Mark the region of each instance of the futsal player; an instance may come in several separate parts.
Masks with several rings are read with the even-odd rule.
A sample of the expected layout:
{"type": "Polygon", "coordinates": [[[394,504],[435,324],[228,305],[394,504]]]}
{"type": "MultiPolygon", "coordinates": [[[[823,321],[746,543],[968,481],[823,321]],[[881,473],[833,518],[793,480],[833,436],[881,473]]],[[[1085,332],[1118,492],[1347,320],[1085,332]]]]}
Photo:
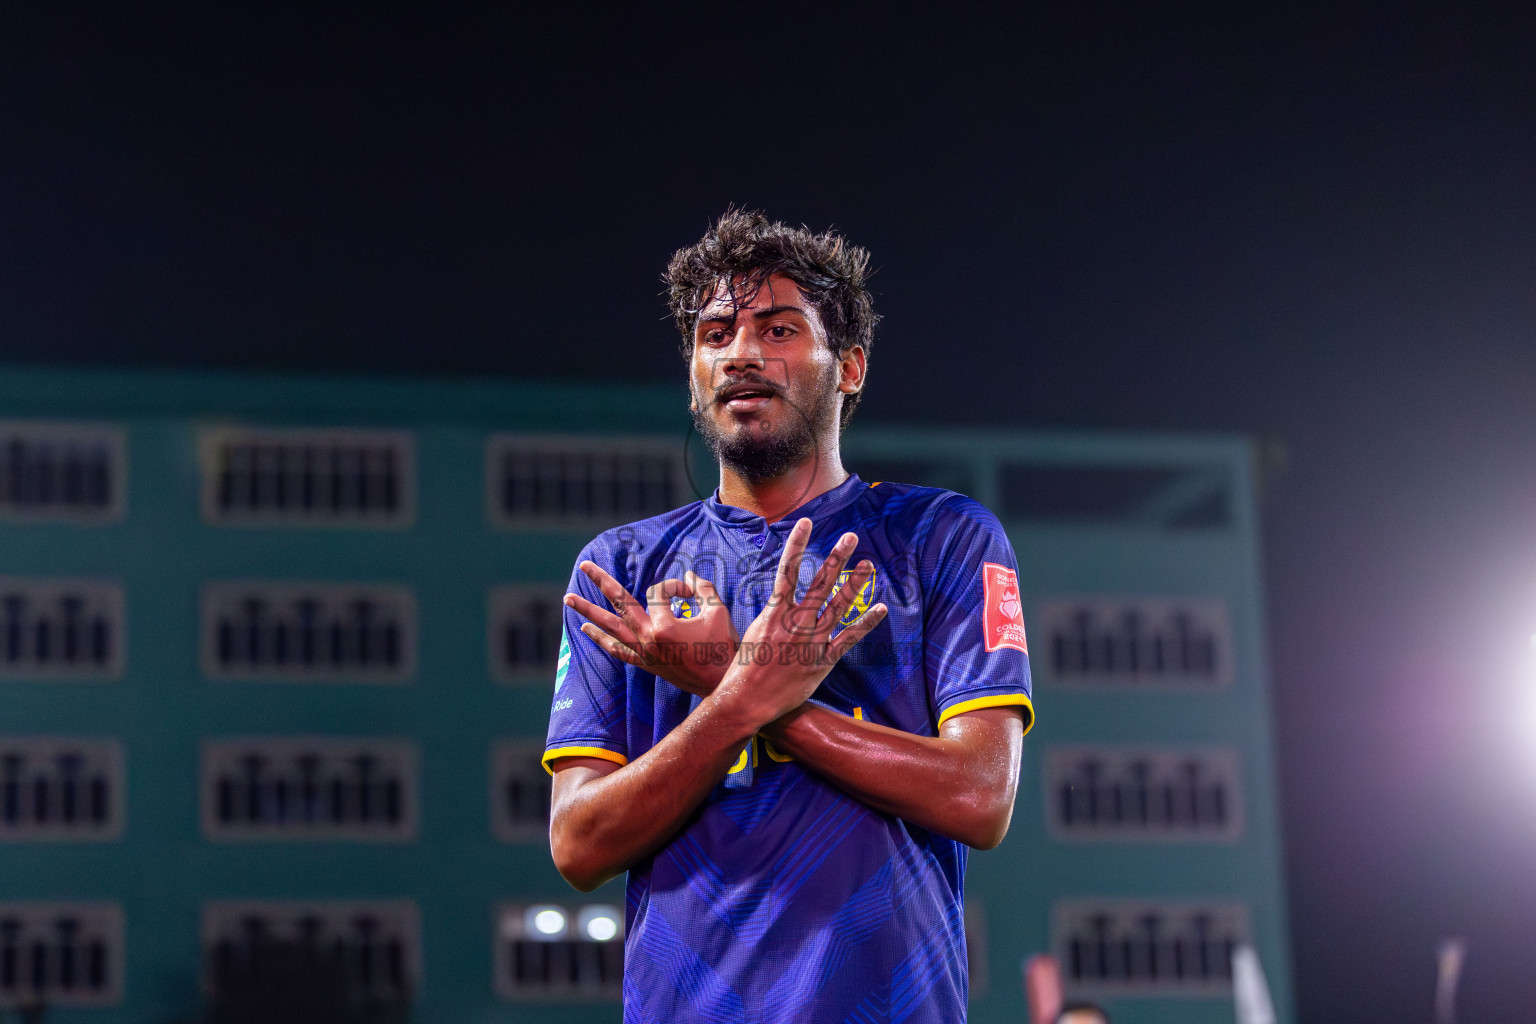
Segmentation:
{"type": "Polygon", "coordinates": [[[570,584],[544,764],[554,772],[551,849],[561,875],[583,892],[627,871],[624,995],[625,1024],[689,1022],[914,1022],[952,1024],[965,1019],[968,988],[962,888],[968,848],[994,848],[1005,835],[1013,807],[1023,736],[1032,723],[1031,687],[1015,557],[995,517],[976,501],[950,491],[860,479],[843,468],[838,440],[865,386],[876,318],[867,284],[868,253],[835,234],[793,229],[751,213],[730,210],[698,243],[675,254],[664,277],[688,364],[692,414],[720,466],[719,489],[703,501],[600,535],[582,551],[570,584]]]}

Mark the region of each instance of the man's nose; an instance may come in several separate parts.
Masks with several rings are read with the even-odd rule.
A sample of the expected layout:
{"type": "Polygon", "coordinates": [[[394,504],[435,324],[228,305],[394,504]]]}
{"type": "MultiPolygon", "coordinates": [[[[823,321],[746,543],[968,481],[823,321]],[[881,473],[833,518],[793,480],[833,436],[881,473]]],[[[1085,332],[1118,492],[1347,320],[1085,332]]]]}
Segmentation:
{"type": "Polygon", "coordinates": [[[717,355],[717,368],[721,373],[730,374],[753,370],[759,372],[763,370],[763,353],[760,341],[748,325],[741,325],[733,334],[729,343],[717,355]]]}

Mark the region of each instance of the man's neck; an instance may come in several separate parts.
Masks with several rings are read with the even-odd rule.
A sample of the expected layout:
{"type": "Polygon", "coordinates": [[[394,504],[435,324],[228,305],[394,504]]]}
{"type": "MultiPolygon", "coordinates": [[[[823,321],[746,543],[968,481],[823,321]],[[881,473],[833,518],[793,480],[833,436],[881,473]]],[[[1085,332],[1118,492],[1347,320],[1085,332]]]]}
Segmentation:
{"type": "Polygon", "coordinates": [[[766,480],[755,481],[747,479],[729,467],[722,465],[719,490],[720,500],[723,504],[743,509],[763,517],[769,524],[780,520],[802,505],[842,484],[849,476],[842,464],[835,439],[831,446],[780,476],[766,480]]]}

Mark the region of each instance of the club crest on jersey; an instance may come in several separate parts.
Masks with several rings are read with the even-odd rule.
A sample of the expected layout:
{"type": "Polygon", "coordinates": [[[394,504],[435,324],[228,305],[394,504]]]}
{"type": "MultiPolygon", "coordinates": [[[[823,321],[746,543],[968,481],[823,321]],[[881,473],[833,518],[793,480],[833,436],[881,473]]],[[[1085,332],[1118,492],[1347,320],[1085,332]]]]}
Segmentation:
{"type": "Polygon", "coordinates": [[[983,563],[983,570],[983,622],[985,650],[991,652],[1007,647],[1028,654],[1019,588],[1016,570],[994,563],[983,563]]]}
{"type": "MultiPolygon", "coordinates": [[[[869,608],[874,602],[874,592],[879,570],[876,570],[854,596],[852,601],[839,621],[839,626],[848,626],[869,608]]],[[[853,574],[854,570],[844,570],[839,575],[836,588],[832,591],[834,595],[844,586],[853,574]]],[[[832,599],[829,595],[827,603],[832,599]]]]}

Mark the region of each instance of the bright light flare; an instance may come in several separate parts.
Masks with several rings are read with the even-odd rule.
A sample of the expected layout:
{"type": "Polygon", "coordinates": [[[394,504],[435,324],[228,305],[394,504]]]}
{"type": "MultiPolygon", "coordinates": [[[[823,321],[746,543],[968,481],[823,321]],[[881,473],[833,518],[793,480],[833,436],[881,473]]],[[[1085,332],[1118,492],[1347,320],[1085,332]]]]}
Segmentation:
{"type": "Polygon", "coordinates": [[[545,940],[555,940],[565,937],[569,929],[569,922],[565,911],[558,907],[547,905],[530,906],[526,911],[524,917],[525,926],[530,937],[545,940]]]}
{"type": "Polygon", "coordinates": [[[1530,636],[1530,653],[1526,659],[1524,677],[1521,681],[1519,697],[1522,705],[1520,711],[1525,733],[1521,738],[1521,743],[1529,750],[1536,751],[1536,632],[1530,636]]]}
{"type": "Polygon", "coordinates": [[[593,942],[607,942],[619,937],[621,930],[621,918],[617,907],[606,905],[591,905],[580,909],[578,916],[578,926],[583,935],[593,942]]]}

